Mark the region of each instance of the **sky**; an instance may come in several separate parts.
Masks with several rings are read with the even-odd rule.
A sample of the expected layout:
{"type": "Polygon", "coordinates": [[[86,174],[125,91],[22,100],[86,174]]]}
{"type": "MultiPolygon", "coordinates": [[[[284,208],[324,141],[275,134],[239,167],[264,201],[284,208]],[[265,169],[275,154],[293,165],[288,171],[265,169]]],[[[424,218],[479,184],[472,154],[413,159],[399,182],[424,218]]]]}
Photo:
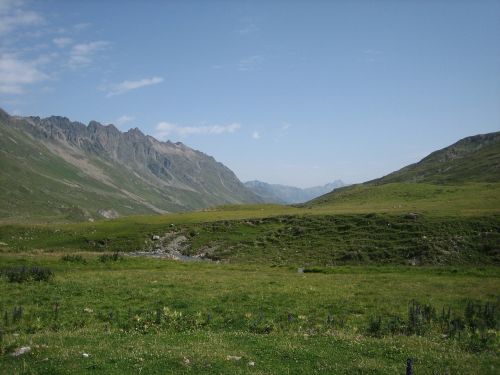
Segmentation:
{"type": "Polygon", "coordinates": [[[0,107],[14,115],[61,116],[85,123],[95,120],[105,124],[112,123],[124,131],[135,127],[161,140],[179,141],[214,157],[234,171],[241,181],[256,180],[305,187],[320,185],[339,179],[347,183],[363,182],[394,171],[466,136],[500,130],[500,1],[423,0],[373,1],[203,1],[92,1],[36,1],[0,0],[0,107]]]}

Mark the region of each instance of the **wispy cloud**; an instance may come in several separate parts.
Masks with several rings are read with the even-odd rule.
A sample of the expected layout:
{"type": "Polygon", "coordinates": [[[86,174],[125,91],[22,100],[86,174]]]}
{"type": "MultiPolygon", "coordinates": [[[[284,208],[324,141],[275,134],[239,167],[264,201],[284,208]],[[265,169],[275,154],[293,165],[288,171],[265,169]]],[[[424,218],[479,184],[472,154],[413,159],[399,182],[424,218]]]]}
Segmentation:
{"type": "Polygon", "coordinates": [[[0,0],[0,35],[7,34],[16,30],[19,28],[42,24],[44,20],[42,16],[35,12],[23,8],[23,2],[18,0],[0,0]]]}
{"type": "MultiPolygon", "coordinates": [[[[0,95],[18,95],[27,92],[28,87],[33,86],[39,82],[57,77],[63,70],[79,68],[88,66],[97,58],[97,54],[108,47],[110,43],[106,41],[95,41],[75,43],[72,35],[87,26],[73,27],[69,29],[58,28],[50,24],[51,16],[50,12],[43,16],[30,7],[34,2],[30,0],[0,0],[0,95]]],[[[48,87],[38,86],[39,92],[46,92],[48,87]]]]}
{"type": "Polygon", "coordinates": [[[22,60],[13,55],[3,54],[0,57],[0,93],[5,94],[22,94],[25,90],[25,86],[37,83],[44,80],[49,79],[48,75],[39,70],[37,66],[40,63],[36,61],[28,61],[22,60]]]}
{"type": "Polygon", "coordinates": [[[91,41],[93,42],[75,44],[72,48],[70,53],[70,57],[68,63],[71,68],[78,68],[87,66],[92,63],[94,58],[97,53],[106,49],[111,45],[108,41],[91,41]]]}
{"type": "Polygon", "coordinates": [[[71,38],[67,37],[57,37],[59,38],[54,38],[52,41],[57,47],[62,48],[63,48],[71,44],[72,44],[73,40],[71,38]]]}
{"type": "Polygon", "coordinates": [[[119,127],[121,127],[128,123],[132,122],[135,118],[133,116],[123,115],[121,116],[115,120],[115,125],[119,127]]]}
{"type": "Polygon", "coordinates": [[[369,62],[375,62],[381,59],[382,55],[383,55],[383,51],[374,49],[367,49],[363,51],[364,57],[365,55],[365,60],[369,62]]]}
{"type": "Polygon", "coordinates": [[[259,31],[260,29],[255,23],[249,22],[251,23],[246,23],[243,27],[236,31],[240,34],[245,35],[246,35],[254,33],[259,31]]]}
{"type": "Polygon", "coordinates": [[[261,137],[259,132],[258,131],[254,131],[252,134],[252,138],[256,140],[260,139],[261,137]]]}
{"type": "Polygon", "coordinates": [[[113,84],[109,84],[100,86],[99,89],[103,91],[107,91],[106,97],[110,97],[123,94],[129,91],[144,87],[159,84],[165,80],[161,77],[155,77],[149,78],[144,78],[139,80],[133,81],[129,81],[127,80],[119,83],[113,84]]]}
{"type": "Polygon", "coordinates": [[[263,56],[259,55],[254,55],[242,59],[238,62],[237,69],[240,71],[251,71],[259,69],[264,60],[263,56]]]}
{"type": "Polygon", "coordinates": [[[89,28],[91,25],[92,24],[87,22],[83,22],[81,23],[76,24],[72,27],[76,30],[79,31],[89,28]]]}
{"type": "Polygon", "coordinates": [[[182,137],[192,135],[218,135],[226,133],[233,133],[242,127],[239,123],[234,123],[226,125],[218,125],[196,126],[181,126],[174,124],[166,122],[160,122],[156,127],[155,135],[158,139],[165,140],[168,136],[175,135],[182,137]]]}

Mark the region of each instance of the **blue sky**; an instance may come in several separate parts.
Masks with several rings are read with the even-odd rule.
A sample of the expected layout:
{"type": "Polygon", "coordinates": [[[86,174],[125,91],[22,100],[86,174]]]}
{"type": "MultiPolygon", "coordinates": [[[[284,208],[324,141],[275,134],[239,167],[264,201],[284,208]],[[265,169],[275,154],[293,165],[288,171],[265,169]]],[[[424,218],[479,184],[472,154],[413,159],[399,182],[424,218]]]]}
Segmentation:
{"type": "Polygon", "coordinates": [[[254,179],[305,187],[322,184],[338,179],[353,183],[375,178],[418,160],[430,152],[470,135],[500,130],[500,1],[200,1],[0,1],[0,106],[12,114],[45,116],[60,115],[86,123],[92,120],[114,124],[123,130],[134,127],[163,140],[179,141],[213,156],[233,170],[242,181],[254,179]]]}

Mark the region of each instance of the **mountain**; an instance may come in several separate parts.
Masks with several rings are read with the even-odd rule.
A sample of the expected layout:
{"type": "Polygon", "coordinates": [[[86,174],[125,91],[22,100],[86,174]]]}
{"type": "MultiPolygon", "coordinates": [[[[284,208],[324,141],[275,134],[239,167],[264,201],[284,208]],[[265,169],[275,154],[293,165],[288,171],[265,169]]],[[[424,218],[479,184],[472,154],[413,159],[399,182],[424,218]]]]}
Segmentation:
{"type": "Polygon", "coordinates": [[[311,206],[337,203],[356,202],[372,202],[376,199],[384,199],[388,201],[396,196],[419,199],[428,198],[427,194],[441,194],[444,186],[455,187],[476,184],[478,194],[489,191],[487,196],[491,196],[491,191],[497,192],[500,181],[500,132],[494,132],[464,138],[449,146],[430,154],[418,162],[407,166],[383,177],[360,184],[342,188],[317,198],[306,204],[311,206]]]}
{"type": "Polygon", "coordinates": [[[484,134],[464,138],[452,145],[432,153],[417,163],[410,165],[379,179],[367,182],[367,184],[382,184],[394,182],[407,182],[443,184],[471,182],[500,182],[500,132],[484,134]]]}
{"type": "Polygon", "coordinates": [[[340,179],[333,182],[322,186],[311,187],[303,189],[301,188],[276,184],[270,184],[259,181],[249,181],[244,183],[245,186],[261,198],[264,202],[269,203],[291,204],[302,203],[308,201],[345,185],[340,179]]]}
{"type": "Polygon", "coordinates": [[[192,149],[181,143],[161,142],[150,136],[144,135],[138,128],[122,132],[112,125],[105,126],[92,120],[87,126],[56,115],[48,118],[10,116],[0,109],[0,215],[0,219],[47,218],[67,220],[84,220],[102,217],[112,217],[124,215],[160,213],[198,209],[223,204],[257,203],[262,201],[241,183],[232,171],[210,156],[192,149]]]}

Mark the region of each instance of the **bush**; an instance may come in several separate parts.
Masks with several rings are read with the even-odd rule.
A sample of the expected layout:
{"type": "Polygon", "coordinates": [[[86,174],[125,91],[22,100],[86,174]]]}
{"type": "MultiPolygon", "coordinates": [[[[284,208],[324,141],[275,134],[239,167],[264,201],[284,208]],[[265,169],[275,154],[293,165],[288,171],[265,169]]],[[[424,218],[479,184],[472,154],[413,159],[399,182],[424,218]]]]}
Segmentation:
{"type": "Polygon", "coordinates": [[[117,252],[115,252],[111,254],[104,254],[98,257],[99,261],[105,263],[105,262],[116,261],[121,260],[123,257],[117,252]]]}
{"type": "Polygon", "coordinates": [[[431,322],[436,319],[436,312],[435,308],[431,305],[421,304],[418,302],[413,300],[410,304],[408,311],[408,334],[423,335],[430,327],[431,322]]]}
{"type": "Polygon", "coordinates": [[[6,277],[9,282],[16,282],[20,283],[28,281],[49,281],[53,276],[53,272],[51,269],[42,267],[34,266],[32,267],[20,266],[8,268],[3,270],[2,274],[6,277]]]}
{"type": "Polygon", "coordinates": [[[380,316],[376,317],[371,317],[367,328],[367,331],[370,336],[379,337],[382,335],[382,320],[380,316]]]}
{"type": "Polygon", "coordinates": [[[308,268],[305,268],[303,269],[303,273],[328,273],[326,269],[321,268],[317,267],[312,267],[308,268]]]}
{"type": "Polygon", "coordinates": [[[86,264],[87,262],[85,258],[84,258],[80,255],[63,255],[65,256],[61,257],[61,260],[65,262],[79,263],[86,264]]]}

